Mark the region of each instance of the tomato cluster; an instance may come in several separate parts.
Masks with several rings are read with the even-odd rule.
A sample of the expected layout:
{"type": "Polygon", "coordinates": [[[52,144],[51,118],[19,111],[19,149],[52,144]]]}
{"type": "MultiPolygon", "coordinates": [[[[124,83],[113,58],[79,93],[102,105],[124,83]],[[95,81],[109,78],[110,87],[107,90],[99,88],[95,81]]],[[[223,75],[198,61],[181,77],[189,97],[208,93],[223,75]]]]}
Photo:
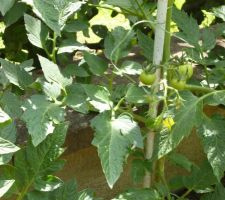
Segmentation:
{"type": "Polygon", "coordinates": [[[170,72],[168,74],[168,79],[170,86],[178,90],[182,90],[184,89],[186,85],[186,81],[192,77],[193,73],[193,68],[192,66],[188,64],[183,64],[185,65],[180,65],[176,71],[170,72]]]}

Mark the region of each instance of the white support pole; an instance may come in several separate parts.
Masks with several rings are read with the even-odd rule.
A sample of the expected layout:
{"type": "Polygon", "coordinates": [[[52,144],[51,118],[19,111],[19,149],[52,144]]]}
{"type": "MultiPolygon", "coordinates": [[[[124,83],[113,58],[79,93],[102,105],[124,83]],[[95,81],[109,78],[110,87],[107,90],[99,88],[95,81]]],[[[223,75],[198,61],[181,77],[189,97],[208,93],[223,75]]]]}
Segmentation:
{"type": "MultiPolygon", "coordinates": [[[[153,64],[157,66],[161,64],[163,58],[164,46],[165,35],[166,25],[166,18],[167,14],[168,0],[158,0],[157,9],[157,23],[155,29],[154,49],[153,60],[153,64]]],[[[149,131],[148,135],[147,133],[146,143],[145,158],[147,159],[151,159],[152,157],[153,152],[154,144],[155,133],[153,131],[149,131]]],[[[156,72],[156,77],[157,77],[153,87],[155,88],[154,94],[155,92],[156,94],[159,90],[159,84],[161,77],[161,70],[158,66],[156,72]]],[[[151,174],[147,171],[144,178],[144,182],[143,184],[144,188],[150,188],[151,184],[151,174]]],[[[154,106],[151,108],[152,112],[152,117],[157,117],[158,103],[158,102],[149,106],[154,106]]]]}

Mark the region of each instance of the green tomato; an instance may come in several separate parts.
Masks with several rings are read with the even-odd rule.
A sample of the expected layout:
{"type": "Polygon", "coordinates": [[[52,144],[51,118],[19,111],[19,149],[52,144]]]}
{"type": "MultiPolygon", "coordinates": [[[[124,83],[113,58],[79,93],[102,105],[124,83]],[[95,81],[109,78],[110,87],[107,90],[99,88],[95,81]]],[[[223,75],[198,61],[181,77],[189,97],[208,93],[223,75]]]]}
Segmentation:
{"type": "Polygon", "coordinates": [[[193,67],[191,65],[187,64],[183,65],[181,65],[178,67],[178,71],[181,76],[183,77],[187,77],[188,79],[192,77],[193,73],[193,67]]]}
{"type": "Polygon", "coordinates": [[[147,85],[151,85],[155,82],[156,78],[156,75],[154,74],[148,73],[144,71],[140,74],[139,79],[143,84],[147,85]]]}
{"type": "Polygon", "coordinates": [[[184,89],[186,85],[186,81],[185,80],[171,79],[170,81],[170,85],[174,88],[178,90],[183,90],[184,89]]]}

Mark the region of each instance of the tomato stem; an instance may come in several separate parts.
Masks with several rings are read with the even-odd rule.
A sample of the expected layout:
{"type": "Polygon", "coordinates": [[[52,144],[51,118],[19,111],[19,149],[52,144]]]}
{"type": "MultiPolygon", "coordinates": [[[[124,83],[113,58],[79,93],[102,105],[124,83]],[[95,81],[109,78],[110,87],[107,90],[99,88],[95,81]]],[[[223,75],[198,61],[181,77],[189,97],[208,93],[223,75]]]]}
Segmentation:
{"type": "Polygon", "coordinates": [[[205,87],[194,85],[186,84],[184,89],[187,90],[194,92],[197,92],[210,93],[216,90],[211,88],[205,87]]]}
{"type": "Polygon", "coordinates": [[[166,24],[166,28],[165,39],[164,48],[163,63],[167,63],[169,61],[171,52],[171,31],[170,33],[171,29],[171,25],[172,11],[173,6],[174,2],[174,0],[168,0],[167,18],[166,24]]]}

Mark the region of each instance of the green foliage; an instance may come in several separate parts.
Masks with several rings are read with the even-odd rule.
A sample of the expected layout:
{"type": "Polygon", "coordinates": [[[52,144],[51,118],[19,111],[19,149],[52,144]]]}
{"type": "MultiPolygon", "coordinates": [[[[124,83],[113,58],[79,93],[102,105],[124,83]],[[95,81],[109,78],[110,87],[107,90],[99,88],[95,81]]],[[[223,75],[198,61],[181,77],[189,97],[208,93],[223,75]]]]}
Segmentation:
{"type": "Polygon", "coordinates": [[[84,59],[87,63],[89,66],[90,71],[95,75],[99,75],[97,76],[103,75],[105,71],[106,71],[108,67],[108,63],[104,60],[101,58],[97,56],[95,56],[86,52],[84,54],[84,59]]]}
{"type": "Polygon", "coordinates": [[[58,85],[61,89],[65,89],[66,86],[71,84],[72,83],[72,79],[64,76],[63,75],[60,71],[59,67],[55,64],[47,59],[41,56],[39,56],[39,60],[44,74],[45,79],[50,83],[53,83],[51,82],[58,84],[58,85]]]}
{"type": "Polygon", "coordinates": [[[176,35],[181,38],[190,44],[196,47],[197,46],[198,48],[198,44],[200,37],[200,33],[199,28],[197,22],[194,18],[190,17],[184,12],[177,9],[174,9],[173,12],[173,19],[176,23],[179,28],[181,28],[182,32],[180,32],[176,35]]]}
{"type": "Polygon", "coordinates": [[[28,34],[28,38],[31,43],[35,46],[41,48],[43,48],[45,45],[45,41],[48,35],[48,30],[46,26],[39,20],[29,15],[24,15],[24,18],[26,30],[28,34]]]}
{"type": "Polygon", "coordinates": [[[0,180],[0,197],[2,197],[10,188],[14,183],[16,181],[12,180],[0,180]]]}
{"type": "MultiPolygon", "coordinates": [[[[105,1],[55,0],[51,1],[43,0],[0,0],[1,5],[0,10],[3,27],[0,31],[0,38],[4,44],[0,50],[0,174],[0,198],[14,197],[18,200],[77,200],[98,199],[90,188],[79,192],[75,180],[65,182],[55,175],[63,168],[65,161],[59,159],[64,151],[64,144],[69,124],[66,120],[69,108],[78,113],[87,114],[92,113],[95,117],[89,122],[94,132],[92,144],[96,147],[107,182],[111,189],[116,184],[130,155],[132,155],[131,175],[135,185],[139,184],[145,177],[146,172],[151,172],[156,165],[156,183],[150,189],[131,189],[118,195],[114,200],[136,200],[184,199],[192,191],[204,193],[202,200],[217,199],[224,199],[224,188],[220,182],[225,172],[224,153],[224,115],[207,115],[204,110],[204,106],[221,107],[224,111],[225,101],[225,59],[223,49],[217,46],[217,39],[224,36],[225,23],[217,24],[215,30],[210,27],[201,30],[196,20],[185,12],[174,8],[172,17],[179,31],[173,35],[187,44],[181,57],[173,57],[157,66],[153,65],[156,3],[152,1],[140,0],[105,1]],[[190,135],[195,127],[201,141],[207,160],[198,166],[176,150],[183,140],[190,135]],[[113,28],[99,24],[92,24],[92,18],[98,14],[98,6],[113,10],[112,17],[122,12],[131,26],[126,29],[119,25],[113,28]],[[188,175],[175,177],[167,182],[164,176],[164,165],[165,159],[188,171],[188,175]],[[102,39],[98,47],[105,46],[101,51],[90,49],[97,44],[89,44],[80,40],[81,31],[88,38],[91,30],[102,39]],[[146,135],[150,132],[155,132],[154,150],[152,159],[145,159],[146,135]],[[144,72],[153,75],[152,84],[144,85],[142,80],[137,78],[144,72]],[[202,73],[196,77],[196,72],[187,74],[180,66],[188,66],[193,70],[193,65],[198,66],[196,71],[202,73]],[[185,188],[189,191],[176,198],[172,190],[179,190],[185,188]],[[170,73],[177,77],[175,84],[171,84],[170,73]],[[17,130],[22,126],[28,133],[23,135],[17,130]],[[154,73],[161,69],[161,77],[157,77],[154,73]],[[137,60],[133,53],[142,56],[137,60]],[[179,87],[176,83],[184,83],[179,87]],[[155,105],[159,105],[156,113],[155,105]]],[[[211,10],[216,19],[225,20],[223,6],[211,10]]],[[[180,8],[184,2],[175,1],[180,8]]]]}
{"type": "Polygon", "coordinates": [[[2,0],[0,1],[1,5],[0,11],[2,14],[3,15],[4,15],[8,12],[15,2],[15,0],[10,0],[8,1],[2,0]]]}
{"type": "Polygon", "coordinates": [[[60,122],[64,121],[64,110],[56,105],[48,101],[47,100],[45,96],[39,95],[35,95],[25,102],[24,107],[25,111],[22,116],[22,119],[26,122],[29,133],[31,135],[34,146],[36,146],[42,142],[49,134],[53,133],[53,132],[55,128],[55,124],[59,124],[60,122]]]}
{"type": "Polygon", "coordinates": [[[198,98],[190,93],[188,93],[183,97],[185,101],[184,103],[179,110],[175,115],[175,124],[172,128],[171,133],[167,134],[169,133],[162,131],[158,136],[158,141],[156,144],[160,145],[154,149],[158,150],[157,151],[156,154],[157,158],[160,158],[164,156],[170,152],[177,147],[177,145],[181,142],[183,138],[188,136],[191,132],[193,127],[198,124],[201,119],[203,104],[203,98],[198,98]]]}
{"type": "Polygon", "coordinates": [[[0,60],[1,64],[4,71],[5,76],[8,80],[11,83],[21,88],[21,89],[25,89],[25,87],[29,86],[33,81],[32,76],[27,72],[23,69],[22,64],[18,65],[15,64],[11,62],[1,59],[0,60]]]}
{"type": "Polygon", "coordinates": [[[77,0],[71,1],[67,0],[63,2],[55,0],[50,2],[46,1],[38,0],[30,0],[32,1],[26,0],[22,1],[32,6],[33,10],[34,13],[39,17],[54,31],[59,35],[60,35],[61,31],[65,25],[66,22],[69,17],[75,12],[79,10],[82,4],[80,1],[75,1],[77,0]]]}
{"type": "Polygon", "coordinates": [[[202,138],[203,146],[204,146],[204,150],[213,169],[214,173],[218,180],[219,180],[223,177],[225,169],[224,166],[224,142],[223,144],[224,138],[224,129],[225,123],[224,119],[220,116],[214,116],[213,118],[209,118],[205,116],[204,118],[204,122],[200,128],[199,133],[202,138]]]}
{"type": "Polygon", "coordinates": [[[203,196],[204,197],[200,199],[202,200],[213,200],[213,199],[217,200],[221,200],[223,199],[225,194],[225,190],[222,184],[219,183],[216,187],[214,192],[212,193],[207,194],[203,196]]]}
{"type": "Polygon", "coordinates": [[[126,157],[128,156],[128,151],[132,146],[135,147],[143,148],[143,143],[139,127],[130,117],[126,115],[122,115],[115,119],[111,118],[110,113],[103,113],[92,120],[91,126],[95,129],[95,137],[92,143],[98,148],[98,153],[101,159],[103,170],[107,179],[108,184],[112,188],[115,183],[119,177],[122,171],[122,167],[126,157]]]}
{"type": "Polygon", "coordinates": [[[160,200],[161,198],[159,194],[154,190],[143,189],[139,190],[136,189],[136,190],[127,191],[127,192],[118,196],[119,197],[112,200],[136,200],[140,199],[147,200],[160,200]]]}
{"type": "Polygon", "coordinates": [[[215,16],[221,18],[224,22],[225,20],[225,13],[224,15],[225,10],[225,6],[224,5],[213,9],[213,12],[215,16]]]}

